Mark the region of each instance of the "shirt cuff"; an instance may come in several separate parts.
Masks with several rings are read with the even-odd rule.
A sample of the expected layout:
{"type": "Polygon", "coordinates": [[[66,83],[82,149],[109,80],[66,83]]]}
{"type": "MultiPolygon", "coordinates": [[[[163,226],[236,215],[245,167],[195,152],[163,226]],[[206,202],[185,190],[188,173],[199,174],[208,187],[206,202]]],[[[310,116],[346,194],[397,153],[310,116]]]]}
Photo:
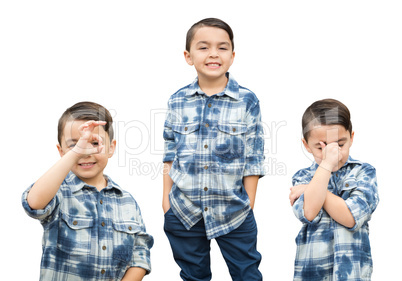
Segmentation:
{"type": "Polygon", "coordinates": [[[311,225],[316,224],[319,222],[320,222],[323,212],[323,211],[321,208],[320,210],[316,217],[311,221],[310,221],[305,217],[304,212],[304,194],[302,194],[295,202],[293,206],[293,211],[295,215],[302,223],[311,224],[311,225]]]}
{"type": "Polygon", "coordinates": [[[255,175],[262,177],[267,173],[265,173],[264,160],[264,156],[257,155],[255,156],[250,156],[246,157],[246,162],[245,169],[243,175],[243,177],[255,175]]]}
{"type": "Polygon", "coordinates": [[[359,229],[364,223],[370,220],[371,216],[370,208],[369,207],[365,201],[359,197],[355,196],[353,197],[348,198],[350,199],[345,200],[345,202],[351,213],[355,221],[355,225],[351,228],[347,228],[351,231],[355,231],[359,229]]]}
{"type": "Polygon", "coordinates": [[[28,194],[31,189],[33,185],[33,183],[22,195],[22,205],[25,211],[28,215],[29,216],[35,219],[42,220],[46,219],[52,212],[54,209],[56,205],[56,197],[53,198],[44,209],[40,209],[34,210],[36,209],[31,209],[27,201],[28,194]]]}

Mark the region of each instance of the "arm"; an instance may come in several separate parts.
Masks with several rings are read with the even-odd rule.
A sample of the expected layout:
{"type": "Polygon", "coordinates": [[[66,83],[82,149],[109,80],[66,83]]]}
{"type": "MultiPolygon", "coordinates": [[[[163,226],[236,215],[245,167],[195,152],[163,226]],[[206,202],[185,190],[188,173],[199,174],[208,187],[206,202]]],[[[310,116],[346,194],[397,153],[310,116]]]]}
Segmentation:
{"type": "Polygon", "coordinates": [[[173,185],[173,181],[169,175],[169,172],[171,168],[172,164],[172,162],[166,162],[164,163],[163,176],[163,194],[162,207],[165,214],[169,209],[170,207],[169,197],[169,194],[173,185]]]}
{"type": "MultiPolygon", "coordinates": [[[[349,228],[354,227],[355,221],[344,200],[340,197],[335,195],[328,191],[324,202],[323,207],[328,214],[337,222],[349,228]]],[[[303,194],[308,185],[299,185],[291,188],[291,191],[289,197],[291,206],[293,206],[294,202],[303,194]]]]}
{"type": "Polygon", "coordinates": [[[296,185],[290,188],[290,191],[289,198],[291,206],[293,206],[294,202],[304,193],[305,189],[308,186],[305,184],[299,184],[301,185],[296,185]]]}
{"type": "Polygon", "coordinates": [[[252,209],[254,208],[255,200],[256,195],[257,187],[259,176],[247,176],[243,178],[243,180],[244,186],[247,193],[250,201],[250,205],[252,209]]]}
{"type": "Polygon", "coordinates": [[[327,189],[331,173],[340,161],[342,156],[339,152],[339,147],[337,143],[332,143],[327,145],[321,143],[323,154],[323,159],[314,176],[310,183],[306,186],[304,193],[304,214],[307,220],[312,221],[318,214],[321,208],[322,208],[337,222],[347,227],[352,227],[355,223],[352,215],[343,199],[338,196],[331,193],[327,189]]]}
{"type": "Polygon", "coordinates": [[[130,267],[126,272],[122,280],[123,281],[141,281],[145,275],[146,274],[146,270],[142,268],[138,267],[130,267]]]}
{"type": "Polygon", "coordinates": [[[344,200],[340,197],[328,191],[327,190],[327,194],[323,207],[330,217],[340,224],[345,226],[346,227],[351,228],[355,225],[355,221],[352,215],[352,214],[346,204],[345,200],[344,200]]]}
{"type": "Polygon", "coordinates": [[[62,158],[41,177],[34,184],[28,194],[27,200],[31,209],[43,209],[54,197],[63,181],[75,163],[81,158],[95,153],[99,153],[103,150],[102,139],[98,135],[92,134],[93,129],[97,126],[106,124],[106,122],[100,121],[88,121],[79,127],[79,129],[81,136],[75,147],[67,152],[63,152],[61,147],[58,146],[61,157],[62,158]],[[91,145],[93,141],[98,142],[98,146],[91,145]]]}

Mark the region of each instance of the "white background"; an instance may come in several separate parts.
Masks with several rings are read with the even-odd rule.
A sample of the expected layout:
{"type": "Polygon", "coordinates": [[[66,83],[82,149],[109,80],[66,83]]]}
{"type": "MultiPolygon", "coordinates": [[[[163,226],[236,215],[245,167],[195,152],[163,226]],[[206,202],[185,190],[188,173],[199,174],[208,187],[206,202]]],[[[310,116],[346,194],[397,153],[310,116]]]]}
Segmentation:
{"type": "MultiPolygon", "coordinates": [[[[163,114],[169,96],[195,79],[196,71],[186,64],[183,57],[186,32],[193,23],[206,17],[218,17],[229,23],[234,31],[236,58],[230,71],[239,83],[255,92],[260,100],[266,136],[266,152],[268,175],[259,181],[255,211],[259,228],[258,247],[263,256],[260,268],[266,280],[292,280],[295,249],[295,238],[301,226],[289,206],[288,195],[292,175],[299,169],[310,165],[311,159],[301,146],[301,117],[306,107],[316,100],[329,97],[339,99],[350,108],[356,137],[350,155],[376,167],[381,201],[372,219],[370,235],[374,262],[373,281],[399,279],[401,256],[399,203],[402,196],[400,181],[401,100],[402,78],[401,4],[396,1],[171,1],[1,1],[0,20],[1,164],[1,232],[1,280],[38,280],[41,252],[42,226],[23,212],[20,198],[23,191],[57,161],[57,120],[65,109],[77,102],[87,100],[98,102],[113,111],[119,149],[108,165],[106,173],[132,194],[140,204],[147,229],[155,237],[155,244],[151,252],[153,271],[145,280],[179,280],[179,270],[173,260],[169,244],[163,230],[161,158],[163,114]]],[[[214,241],[212,247],[213,280],[230,280],[227,268],[214,241]]]]}

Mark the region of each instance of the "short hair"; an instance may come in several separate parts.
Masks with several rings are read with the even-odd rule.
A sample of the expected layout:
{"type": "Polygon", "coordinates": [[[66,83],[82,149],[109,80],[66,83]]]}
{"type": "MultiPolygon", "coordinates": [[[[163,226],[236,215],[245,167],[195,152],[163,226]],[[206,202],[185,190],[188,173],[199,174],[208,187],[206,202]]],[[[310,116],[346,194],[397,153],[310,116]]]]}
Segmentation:
{"type": "Polygon", "coordinates": [[[113,121],[112,117],[110,113],[106,108],[99,104],[92,102],[86,101],[84,102],[79,102],[68,108],[65,111],[60,118],[58,122],[58,141],[60,145],[63,134],[64,128],[67,122],[72,120],[87,121],[93,120],[96,121],[106,121],[107,123],[102,126],[108,134],[111,141],[113,140],[114,134],[112,125],[113,121]]]}
{"type": "Polygon", "coordinates": [[[219,28],[224,30],[228,33],[232,46],[232,50],[234,50],[234,42],[233,38],[234,38],[233,32],[231,28],[228,24],[221,20],[216,18],[206,18],[196,23],[188,30],[186,38],[186,49],[189,53],[190,51],[191,43],[194,37],[195,33],[199,28],[207,26],[208,27],[214,27],[219,28]]]}
{"type": "Polygon", "coordinates": [[[302,119],[303,137],[307,142],[312,126],[323,125],[339,125],[343,126],[346,130],[352,133],[352,128],[351,115],[349,110],[344,104],[337,100],[333,99],[324,99],[315,102],[308,107],[304,113],[302,119]]]}

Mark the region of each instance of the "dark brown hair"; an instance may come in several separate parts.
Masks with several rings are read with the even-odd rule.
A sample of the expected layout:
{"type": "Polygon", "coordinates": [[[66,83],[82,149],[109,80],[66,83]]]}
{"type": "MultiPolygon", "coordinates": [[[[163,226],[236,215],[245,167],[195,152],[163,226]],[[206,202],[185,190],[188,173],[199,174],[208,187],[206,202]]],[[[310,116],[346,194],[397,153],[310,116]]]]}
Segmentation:
{"type": "Polygon", "coordinates": [[[352,128],[351,115],[349,110],[344,104],[337,100],[333,99],[324,99],[315,102],[308,107],[304,113],[302,119],[303,137],[307,142],[311,130],[313,126],[320,125],[339,125],[343,126],[346,130],[352,133],[352,128]]]}
{"type": "Polygon", "coordinates": [[[106,121],[107,123],[102,126],[108,134],[111,141],[113,140],[114,135],[112,123],[114,122],[109,111],[101,105],[93,102],[79,102],[67,109],[62,115],[59,120],[58,125],[58,141],[60,145],[65,125],[68,121],[78,120],[83,121],[88,121],[92,120],[97,121],[106,121]]]}
{"type": "Polygon", "coordinates": [[[207,26],[208,27],[214,27],[219,28],[224,30],[228,33],[232,46],[232,52],[234,49],[234,43],[233,39],[234,37],[233,32],[231,28],[228,24],[221,20],[216,18],[206,18],[196,23],[188,30],[186,38],[186,49],[189,53],[190,51],[190,47],[195,33],[199,28],[207,26]]]}

